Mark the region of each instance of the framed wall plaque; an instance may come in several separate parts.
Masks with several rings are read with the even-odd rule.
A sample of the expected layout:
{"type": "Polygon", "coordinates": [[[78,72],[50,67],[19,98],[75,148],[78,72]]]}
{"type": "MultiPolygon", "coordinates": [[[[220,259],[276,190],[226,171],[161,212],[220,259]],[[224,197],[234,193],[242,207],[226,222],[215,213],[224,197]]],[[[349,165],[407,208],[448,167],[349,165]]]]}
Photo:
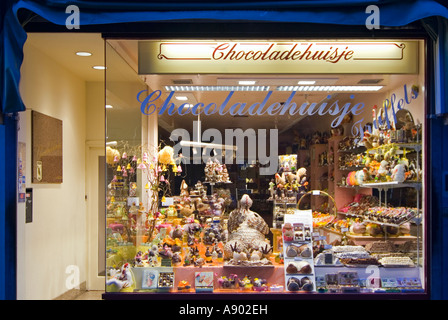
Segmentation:
{"type": "Polygon", "coordinates": [[[32,183],[62,183],[63,179],[63,144],[63,127],[62,120],[57,119],[35,111],[33,109],[32,114],[32,183]]]}

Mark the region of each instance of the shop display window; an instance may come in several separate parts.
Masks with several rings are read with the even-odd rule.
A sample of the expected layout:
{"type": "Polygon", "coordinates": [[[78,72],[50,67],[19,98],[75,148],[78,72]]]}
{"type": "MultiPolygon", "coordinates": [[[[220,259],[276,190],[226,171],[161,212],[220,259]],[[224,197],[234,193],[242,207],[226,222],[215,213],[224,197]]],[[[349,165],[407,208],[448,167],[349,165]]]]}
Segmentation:
{"type": "MultiPolygon", "coordinates": [[[[169,49],[180,45],[179,41],[165,41],[113,39],[106,41],[106,225],[106,292],[165,293],[302,294],[426,293],[426,243],[425,224],[428,214],[425,210],[425,49],[423,40],[372,41],[369,53],[359,53],[343,40],[311,43],[296,53],[301,40],[263,41],[273,45],[260,51],[236,50],[245,45],[240,42],[206,42],[205,49],[201,49],[202,41],[186,41],[182,59],[169,49]],[[240,72],[207,70],[201,63],[213,43],[215,60],[247,60],[248,71],[243,64],[240,72]],[[282,61],[294,58],[301,61],[325,60],[324,68],[307,64],[295,71],[282,67],[282,61]],[[156,71],[146,71],[143,55],[159,47],[156,71]],[[257,55],[271,61],[269,66],[255,69],[253,61],[257,55]],[[354,69],[337,69],[339,60],[349,64],[353,57],[357,58],[354,69]],[[159,65],[173,61],[177,71],[158,71],[159,65]],[[382,59],[391,63],[376,73],[372,64],[382,59]],[[394,66],[407,58],[410,68],[397,70],[394,66]],[[196,60],[198,72],[193,72],[187,61],[196,60]],[[327,51],[310,51],[320,45],[327,45],[327,51]],[[287,47],[289,51],[274,51],[274,46],[287,47]],[[150,42],[149,50],[140,42],[150,42]]],[[[358,49],[370,41],[353,41],[358,49]]]]}

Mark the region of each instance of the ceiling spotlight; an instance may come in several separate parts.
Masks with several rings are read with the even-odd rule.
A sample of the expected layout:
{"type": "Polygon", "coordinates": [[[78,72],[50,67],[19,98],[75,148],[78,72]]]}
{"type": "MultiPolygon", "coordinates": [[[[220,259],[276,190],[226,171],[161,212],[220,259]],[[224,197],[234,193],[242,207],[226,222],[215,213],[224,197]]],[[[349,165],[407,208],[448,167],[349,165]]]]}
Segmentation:
{"type": "Polygon", "coordinates": [[[108,109],[112,109],[113,107],[113,106],[109,104],[105,106],[107,110],[108,109]]]}
{"type": "Polygon", "coordinates": [[[175,98],[178,100],[183,101],[187,101],[188,99],[188,97],[184,96],[176,96],[175,98]]]}
{"type": "Polygon", "coordinates": [[[105,66],[101,66],[97,65],[99,66],[93,66],[92,68],[96,70],[104,70],[107,68],[105,66]]]}
{"type": "Polygon", "coordinates": [[[82,51],[78,51],[80,52],[76,52],[76,55],[85,57],[93,55],[91,54],[93,53],[82,51]]]}

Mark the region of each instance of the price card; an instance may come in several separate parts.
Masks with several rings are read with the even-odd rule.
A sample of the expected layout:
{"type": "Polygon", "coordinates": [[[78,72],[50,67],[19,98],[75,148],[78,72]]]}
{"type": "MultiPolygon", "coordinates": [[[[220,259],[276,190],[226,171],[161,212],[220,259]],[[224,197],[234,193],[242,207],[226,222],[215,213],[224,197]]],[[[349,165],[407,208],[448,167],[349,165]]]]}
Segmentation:
{"type": "Polygon", "coordinates": [[[313,226],[312,225],[312,210],[302,210],[294,209],[294,214],[289,214],[285,215],[284,220],[285,218],[285,223],[290,223],[292,224],[297,223],[301,223],[309,225],[313,226]]]}
{"type": "Polygon", "coordinates": [[[140,202],[139,201],[139,197],[128,197],[127,200],[127,204],[128,206],[132,206],[133,204],[137,207],[138,207],[140,202]]]}
{"type": "Polygon", "coordinates": [[[174,198],[172,197],[165,197],[165,202],[162,202],[162,206],[166,206],[166,207],[174,204],[174,198]]]}

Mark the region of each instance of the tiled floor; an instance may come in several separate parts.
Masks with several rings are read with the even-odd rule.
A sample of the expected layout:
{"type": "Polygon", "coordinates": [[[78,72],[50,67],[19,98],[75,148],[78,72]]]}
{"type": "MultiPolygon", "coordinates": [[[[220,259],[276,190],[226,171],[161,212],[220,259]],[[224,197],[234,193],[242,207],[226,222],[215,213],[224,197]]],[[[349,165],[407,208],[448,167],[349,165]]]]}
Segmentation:
{"type": "Polygon", "coordinates": [[[74,298],[73,300],[102,300],[102,294],[105,292],[103,291],[87,291],[83,293],[74,298]]]}

